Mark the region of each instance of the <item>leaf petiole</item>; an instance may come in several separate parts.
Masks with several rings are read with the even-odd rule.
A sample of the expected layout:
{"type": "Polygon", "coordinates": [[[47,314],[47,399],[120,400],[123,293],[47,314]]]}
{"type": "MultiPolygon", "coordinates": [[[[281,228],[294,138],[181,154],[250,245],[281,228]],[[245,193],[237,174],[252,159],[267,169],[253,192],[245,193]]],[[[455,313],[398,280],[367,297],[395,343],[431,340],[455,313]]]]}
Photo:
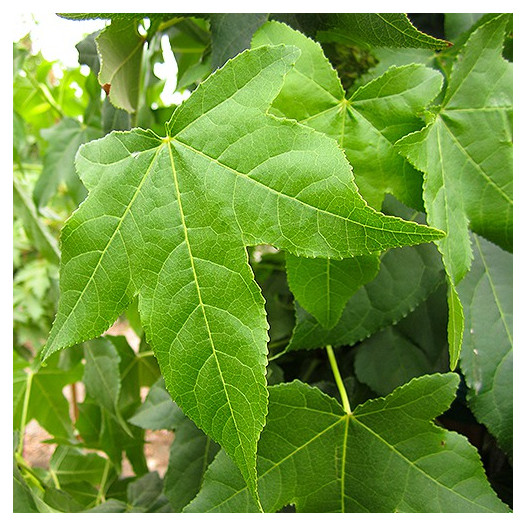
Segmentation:
{"type": "Polygon", "coordinates": [[[24,398],[22,412],[20,423],[20,437],[17,449],[17,453],[21,456],[23,455],[24,443],[25,432],[25,428],[27,423],[27,419],[30,396],[31,392],[32,380],[34,373],[30,369],[27,374],[26,384],[26,388],[24,398]]]}
{"type": "Polygon", "coordinates": [[[335,378],[336,384],[338,388],[344,410],[349,415],[353,414],[352,413],[349,401],[343,382],[342,378],[340,374],[336,360],[333,349],[331,345],[327,345],[326,348],[329,360],[333,374],[335,378]]]}

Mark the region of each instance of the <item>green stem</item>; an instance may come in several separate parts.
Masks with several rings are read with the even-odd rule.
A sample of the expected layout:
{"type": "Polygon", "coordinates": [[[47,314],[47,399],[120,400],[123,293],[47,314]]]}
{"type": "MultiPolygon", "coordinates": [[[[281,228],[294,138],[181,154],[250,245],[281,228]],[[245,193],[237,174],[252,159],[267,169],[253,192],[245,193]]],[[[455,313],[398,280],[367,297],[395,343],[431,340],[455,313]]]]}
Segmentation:
{"type": "Polygon", "coordinates": [[[49,469],[49,473],[54,484],[56,489],[61,489],[59,481],[55,471],[53,469],[49,469]]]}
{"type": "Polygon", "coordinates": [[[165,31],[165,30],[183,20],[183,17],[175,17],[159,24],[159,27],[157,28],[157,32],[161,32],[165,31]]]}
{"type": "Polygon", "coordinates": [[[22,475],[26,480],[29,479],[33,485],[43,492],[45,491],[42,484],[36,475],[33,471],[31,467],[27,462],[22,456],[15,452],[15,460],[20,471],[22,475]]]}
{"type": "Polygon", "coordinates": [[[34,372],[30,370],[27,375],[26,385],[26,389],[25,391],[19,430],[19,443],[17,448],[17,452],[21,457],[23,454],[24,444],[25,430],[27,419],[29,403],[31,391],[32,381],[33,376],[34,372]]]}
{"type": "Polygon", "coordinates": [[[101,479],[100,485],[96,499],[96,505],[98,505],[105,501],[105,489],[104,489],[106,484],[110,466],[110,461],[107,457],[103,473],[101,479]]]}
{"type": "Polygon", "coordinates": [[[154,356],[154,352],[152,350],[148,351],[138,352],[136,355],[137,358],[143,358],[151,356],[154,356]]]}
{"type": "Polygon", "coordinates": [[[47,86],[39,82],[30,75],[28,75],[28,78],[35,88],[41,93],[44,98],[48,103],[58,114],[62,118],[66,117],[62,109],[53,97],[47,86]]]}
{"type": "Polygon", "coordinates": [[[343,382],[342,378],[340,374],[336,360],[333,349],[331,345],[327,345],[326,348],[329,360],[331,367],[340,395],[345,412],[350,415],[352,413],[349,401],[343,382]]]}

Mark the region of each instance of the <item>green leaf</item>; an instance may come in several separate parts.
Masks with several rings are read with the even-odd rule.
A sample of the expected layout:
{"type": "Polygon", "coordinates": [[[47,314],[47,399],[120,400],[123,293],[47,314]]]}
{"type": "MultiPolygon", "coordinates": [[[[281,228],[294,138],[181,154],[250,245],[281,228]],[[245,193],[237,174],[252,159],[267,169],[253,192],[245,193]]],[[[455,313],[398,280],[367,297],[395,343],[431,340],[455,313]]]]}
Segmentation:
{"type": "Polygon", "coordinates": [[[424,130],[412,134],[398,141],[399,149],[418,169],[424,172],[424,199],[428,220],[433,225],[447,232],[447,237],[437,242],[450,282],[449,302],[450,308],[450,351],[452,368],[456,364],[460,351],[463,329],[462,306],[455,288],[470,268],[472,256],[468,227],[507,250],[512,250],[513,224],[512,177],[512,65],[502,58],[502,46],[508,18],[502,15],[483,25],[473,33],[455,60],[442,106],[435,118],[424,130]]]}
{"type": "Polygon", "coordinates": [[[249,13],[214,13],[210,15],[212,69],[216,69],[224,65],[226,61],[249,47],[253,34],[260,26],[266,22],[268,18],[268,14],[249,13]]]}
{"type": "Polygon", "coordinates": [[[457,289],[465,310],[466,322],[460,364],[468,386],[468,403],[475,416],[496,438],[501,448],[511,457],[513,452],[513,357],[512,353],[513,343],[513,256],[480,237],[473,235],[475,257],[471,269],[457,289]]]}
{"type": "Polygon", "coordinates": [[[206,470],[220,449],[218,445],[197,428],[191,420],[185,418],[176,428],[175,436],[170,449],[169,462],[164,481],[164,492],[168,498],[175,512],[180,512],[197,494],[201,487],[206,470]]]}
{"type": "Polygon", "coordinates": [[[413,26],[406,14],[402,13],[330,13],[326,18],[324,30],[318,32],[318,41],[333,41],[350,44],[355,44],[365,47],[381,47],[442,49],[448,47],[450,43],[423,33],[413,26]]]}
{"type": "MultiPolygon", "coordinates": [[[[420,377],[397,389],[387,397],[367,401],[349,414],[332,398],[298,381],[270,387],[269,416],[258,447],[258,485],[263,509],[268,512],[276,511],[292,502],[298,512],[371,512],[376,513],[403,512],[507,512],[507,507],[497,497],[488,482],[476,449],[462,436],[434,425],[431,420],[445,411],[454,399],[459,377],[449,373],[420,377]]],[[[234,464],[221,453],[209,467],[201,493],[185,510],[189,512],[251,512],[257,511],[247,494],[247,490],[234,464]]]]}
{"type": "Polygon", "coordinates": [[[448,371],[447,318],[446,287],[442,285],[412,312],[395,326],[389,327],[373,335],[355,348],[354,371],[359,381],[365,383],[377,393],[383,396],[416,377],[437,372],[444,372],[448,371]]]}
{"type": "Polygon", "coordinates": [[[436,96],[441,88],[442,78],[439,73],[421,65],[412,65],[391,69],[378,78],[357,90],[347,99],[337,74],[325,56],[319,44],[282,23],[268,22],[256,33],[253,40],[253,46],[283,42],[298,47],[302,53],[285,80],[284,86],[272,105],[272,111],[278,115],[294,119],[335,139],[345,152],[352,165],[357,184],[362,195],[371,206],[380,209],[386,193],[390,193],[411,207],[422,208],[422,176],[397,152],[394,143],[408,133],[421,129],[424,123],[418,115],[436,96]]]}
{"type": "Polygon", "coordinates": [[[113,19],[110,25],[105,28],[96,38],[96,42],[101,64],[99,75],[99,81],[101,85],[110,84],[109,99],[115,107],[125,110],[129,113],[136,113],[138,106],[138,102],[142,54],[145,40],[137,31],[137,20],[113,19]]]}
{"type": "Polygon", "coordinates": [[[44,497],[45,502],[54,509],[58,510],[65,513],[76,513],[84,510],[84,506],[71,495],[68,492],[58,488],[52,487],[46,489],[44,497]]]}
{"type": "Polygon", "coordinates": [[[88,513],[125,513],[127,510],[127,503],[114,499],[108,499],[108,500],[99,505],[85,511],[88,513]]]}
{"type": "Polygon", "coordinates": [[[84,378],[87,395],[86,402],[79,407],[79,417],[76,425],[88,446],[105,451],[117,468],[121,465],[122,454],[124,450],[136,474],[142,474],[148,471],[144,451],[144,431],[138,427],[127,425],[126,420],[141,406],[139,364],[141,360],[130,347],[124,336],[107,336],[84,344],[86,359],[86,366],[84,378]],[[99,406],[100,410],[94,406],[93,401],[99,406]]]}
{"type": "Polygon", "coordinates": [[[137,480],[129,484],[127,488],[127,495],[129,504],[132,508],[127,511],[137,513],[154,512],[167,513],[172,511],[165,495],[162,494],[163,488],[163,482],[155,470],[143,476],[137,480]]]}
{"type": "Polygon", "coordinates": [[[88,65],[93,73],[98,77],[100,70],[100,61],[97,49],[96,40],[101,31],[97,31],[88,35],[78,43],[75,46],[78,52],[79,58],[78,57],[79,64],[83,64],[88,65]]]}
{"type": "Polygon", "coordinates": [[[353,345],[381,329],[397,322],[413,310],[444,280],[443,269],[435,247],[426,245],[415,247],[407,247],[389,251],[382,256],[379,271],[375,279],[358,290],[350,299],[343,311],[340,321],[331,329],[324,329],[314,317],[297,306],[296,313],[297,323],[287,350],[320,348],[329,345],[353,345]]]}
{"type": "Polygon", "coordinates": [[[262,298],[247,260],[245,245],[272,244],[302,256],[340,257],[363,254],[393,246],[426,242],[442,236],[440,232],[418,224],[383,215],[368,207],[358,194],[347,161],[333,141],[292,121],[281,120],[264,113],[279,89],[298,52],[283,45],[243,52],[199,86],[174,113],[166,128],[170,136],[163,139],[139,129],[126,133],[113,133],[80,149],[76,165],[91,195],[68,220],[62,231],[61,296],[57,316],[42,356],[46,358],[61,347],[102,334],[138,294],[142,325],[157,357],[169,392],[188,416],[214,440],[220,443],[236,460],[255,493],[255,456],[257,440],[264,423],[267,403],[265,376],[267,328],[262,298]]]}
{"type": "Polygon", "coordinates": [[[326,259],[305,259],[287,255],[287,277],[290,288],[299,304],[313,316],[326,329],[332,328],[339,320],[343,310],[350,297],[362,286],[374,279],[379,270],[379,259],[377,255],[355,257],[337,261],[326,259]]]}
{"type": "Polygon", "coordinates": [[[102,132],[98,129],[84,125],[73,119],[65,118],[52,128],[42,131],[42,136],[48,141],[49,146],[44,157],[42,172],[35,186],[33,196],[38,207],[44,207],[57,192],[60,183],[64,183],[70,196],[75,204],[79,203],[85,198],[87,193],[75,170],[74,159],[80,145],[102,136],[102,132]]]}
{"type": "Polygon", "coordinates": [[[14,355],[13,363],[14,367],[13,382],[13,425],[15,429],[19,429],[22,421],[24,398],[28,396],[25,424],[29,423],[32,419],[36,419],[43,428],[55,437],[68,438],[73,438],[73,429],[69,411],[69,404],[62,391],[65,385],[81,380],[82,374],[82,365],[79,365],[68,371],[61,369],[56,365],[58,356],[54,357],[46,367],[38,367],[34,364],[30,364],[16,355],[14,355]]]}
{"type": "Polygon", "coordinates": [[[181,90],[207,77],[211,71],[209,50],[211,37],[209,30],[207,21],[195,18],[185,18],[169,28],[166,32],[170,40],[171,49],[174,54],[177,64],[177,89],[181,90]]]}
{"type": "Polygon", "coordinates": [[[107,460],[95,453],[84,454],[79,450],[71,447],[63,446],[58,446],[50,459],[49,470],[52,477],[57,479],[62,484],[67,484],[82,481],[95,485],[99,485],[103,479],[103,473],[106,466],[107,460]]]}
{"type": "Polygon", "coordinates": [[[91,513],[169,513],[173,511],[165,496],[162,494],[163,484],[157,472],[151,472],[128,484],[126,492],[127,502],[111,498],[99,505],[85,511],[91,513]]]}
{"type": "Polygon", "coordinates": [[[122,425],[129,434],[130,432],[121,414],[119,406],[119,400],[121,388],[121,379],[119,365],[121,360],[116,348],[109,339],[103,338],[100,338],[90,341],[84,344],[85,364],[83,381],[88,395],[94,400],[122,425]]]}
{"type": "MultiPolygon", "coordinates": [[[[357,184],[361,193],[373,207],[380,208],[387,192],[391,193],[412,206],[421,207],[422,176],[396,152],[393,143],[407,133],[422,127],[423,123],[416,114],[437,95],[441,85],[441,75],[422,66],[395,69],[357,91],[347,100],[337,74],[325,56],[320,45],[302,34],[279,22],[269,22],[261,27],[253,37],[253,46],[284,43],[298,47],[302,53],[287,76],[282,89],[272,106],[272,111],[278,115],[294,119],[327,135],[336,140],[352,163],[357,184]]],[[[288,255],[287,260],[287,275],[290,287],[299,303],[326,328],[332,328],[338,321],[345,304],[358,287],[370,281],[378,270],[378,259],[373,256],[338,261],[324,260],[302,260],[288,255]]]]}
{"type": "Polygon", "coordinates": [[[58,248],[58,243],[49,230],[42,217],[40,217],[32,201],[15,177],[13,179],[13,205],[16,216],[22,220],[26,234],[43,257],[44,256],[51,263],[58,265],[60,256],[58,248]]]}
{"type": "Polygon", "coordinates": [[[13,462],[13,513],[38,513],[39,511],[37,504],[35,502],[35,498],[32,492],[24,478],[20,472],[15,460],[13,462]]]}
{"type": "Polygon", "coordinates": [[[145,400],[129,420],[130,423],[144,429],[154,430],[167,429],[173,429],[184,419],[184,415],[165,388],[163,378],[159,378],[155,384],[151,387],[145,400]]]}
{"type": "Polygon", "coordinates": [[[450,41],[454,41],[458,37],[470,29],[476,21],[477,22],[485,13],[445,13],[444,28],[446,36],[450,41]]]}
{"type": "Polygon", "coordinates": [[[374,67],[368,70],[365,74],[358,78],[353,86],[357,87],[361,86],[382,75],[393,66],[404,66],[414,64],[422,64],[424,66],[440,70],[436,63],[437,57],[442,56],[443,52],[438,53],[429,49],[374,47],[371,52],[378,62],[374,67]]]}

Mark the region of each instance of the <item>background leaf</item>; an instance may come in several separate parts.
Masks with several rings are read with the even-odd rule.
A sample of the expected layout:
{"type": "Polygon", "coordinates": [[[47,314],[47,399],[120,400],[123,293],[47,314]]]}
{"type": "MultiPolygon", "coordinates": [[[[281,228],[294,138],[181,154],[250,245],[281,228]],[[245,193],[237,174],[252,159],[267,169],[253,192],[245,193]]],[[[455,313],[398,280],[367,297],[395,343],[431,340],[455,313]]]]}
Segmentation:
{"type": "Polygon", "coordinates": [[[437,251],[431,246],[424,245],[417,247],[407,247],[386,252],[381,259],[379,272],[375,279],[358,290],[350,299],[343,311],[340,321],[330,330],[325,329],[309,314],[298,306],[296,312],[297,323],[287,350],[319,348],[329,344],[336,346],[341,345],[352,345],[366,338],[377,331],[400,320],[425,299],[443,280],[443,272],[437,251]]]}
{"type": "Polygon", "coordinates": [[[348,42],[365,46],[378,46],[441,49],[448,47],[449,43],[425,34],[416,29],[405,14],[401,13],[332,13],[324,16],[326,17],[324,31],[319,31],[317,36],[320,41],[329,41],[348,42]]]}
{"type": "Polygon", "coordinates": [[[450,342],[451,366],[455,366],[459,356],[463,330],[462,306],[455,288],[469,269],[472,257],[468,227],[508,250],[512,248],[512,138],[511,133],[512,103],[512,65],[502,58],[502,46],[508,18],[502,15],[483,25],[472,34],[455,61],[443,103],[434,121],[422,131],[411,134],[398,142],[400,150],[416,167],[425,173],[424,200],[430,224],[447,231],[447,237],[437,243],[450,281],[449,301],[450,309],[450,342]]]}
{"type": "Polygon", "coordinates": [[[227,60],[235,56],[244,50],[250,47],[251,40],[254,33],[260,26],[266,22],[268,18],[268,14],[247,13],[214,13],[210,15],[210,24],[212,44],[212,50],[211,54],[212,62],[212,69],[216,69],[224,65],[227,60]]]}
{"type": "Polygon", "coordinates": [[[38,207],[44,207],[57,191],[60,183],[64,183],[75,205],[79,204],[88,195],[76,172],[74,162],[75,156],[80,145],[102,136],[102,132],[98,129],[86,126],[75,120],[67,118],[61,121],[55,126],[42,132],[43,136],[49,143],[49,147],[44,157],[42,172],[35,186],[33,196],[38,207]]]}
{"type": "Polygon", "coordinates": [[[96,42],[101,64],[99,78],[101,85],[110,84],[109,99],[115,107],[125,110],[129,113],[135,113],[138,108],[138,103],[140,79],[140,73],[144,39],[137,31],[137,19],[130,20],[122,19],[112,19],[112,23],[103,30],[96,38],[96,42]]]}
{"type": "Polygon", "coordinates": [[[473,234],[473,244],[475,256],[471,270],[459,286],[459,294],[466,314],[466,324],[460,364],[469,388],[468,395],[469,406],[479,421],[486,425],[491,433],[496,437],[499,444],[511,458],[513,451],[513,358],[512,354],[513,340],[513,259],[512,255],[480,237],[473,234]]]}
{"type": "MultiPolygon", "coordinates": [[[[445,411],[455,396],[458,380],[455,374],[418,377],[386,397],[367,401],[348,415],[335,400],[298,381],[269,388],[271,394],[267,426],[263,432],[258,451],[258,482],[263,508],[269,512],[278,510],[288,503],[293,503],[298,512],[504,512],[508,509],[496,496],[487,481],[477,452],[464,437],[435,426],[430,420],[445,411]]],[[[211,465],[200,495],[184,510],[190,512],[208,512],[257,511],[247,498],[246,491],[234,465],[226,456],[220,454],[211,465]]]]}
{"type": "Polygon", "coordinates": [[[170,449],[169,462],[164,481],[164,491],[175,511],[180,512],[197,494],[201,487],[206,470],[220,449],[218,445],[196,427],[190,419],[184,419],[176,426],[175,436],[170,449]]]}

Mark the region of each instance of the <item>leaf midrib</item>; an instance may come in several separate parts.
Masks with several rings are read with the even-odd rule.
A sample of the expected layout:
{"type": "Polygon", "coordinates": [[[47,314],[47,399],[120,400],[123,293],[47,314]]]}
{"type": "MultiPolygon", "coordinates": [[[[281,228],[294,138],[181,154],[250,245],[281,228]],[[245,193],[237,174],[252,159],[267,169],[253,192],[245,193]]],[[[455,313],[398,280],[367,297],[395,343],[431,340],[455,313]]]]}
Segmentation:
{"type": "Polygon", "coordinates": [[[171,144],[167,143],[175,189],[176,196],[178,204],[185,241],[190,261],[192,272],[200,306],[208,335],[208,337],[219,374],[219,375],[232,420],[233,421],[239,443],[247,466],[250,465],[249,459],[247,459],[245,447],[243,446],[242,435],[239,430],[235,413],[233,410],[228,392],[227,385],[223,376],[223,372],[218,358],[217,351],[208,320],[204,302],[203,302],[193,255],[188,235],[188,229],[182,204],[182,202],[171,144]]]}
{"type": "MultiPolygon", "coordinates": [[[[469,153],[460,142],[449,127],[443,117],[442,119],[442,114],[439,114],[440,118],[440,122],[442,122],[446,131],[447,131],[453,141],[453,142],[458,149],[470,163],[474,167],[476,172],[480,174],[486,182],[489,185],[495,189],[504,199],[506,201],[513,207],[513,199],[508,196],[490,177],[472,157],[469,153]]],[[[447,110],[445,114],[447,117],[447,110]]]]}
{"type": "MultiPolygon", "coordinates": [[[[348,497],[345,493],[345,466],[349,424],[351,419],[362,427],[380,442],[386,446],[394,453],[410,466],[419,472],[433,483],[456,495],[471,504],[490,511],[495,511],[479,503],[473,502],[453,488],[448,487],[430,475],[407,457],[368,426],[359,420],[359,416],[345,414],[328,426],[276,463],[269,459],[265,459],[274,464],[258,477],[258,481],[262,479],[275,469],[338,425],[345,421],[345,428],[342,443],[343,448],[342,463],[342,471],[340,475],[340,490],[341,506],[342,512],[345,512],[345,505],[344,498],[348,497]]],[[[237,496],[239,494],[248,489],[246,485],[234,493],[224,500],[207,511],[211,512],[237,496]]],[[[329,413],[336,417],[340,416],[333,413],[329,413]]]]}
{"type": "MultiPolygon", "coordinates": [[[[364,228],[397,234],[406,234],[402,231],[389,229],[385,227],[378,227],[370,225],[365,225],[348,217],[343,216],[336,213],[318,208],[295,197],[278,191],[271,187],[267,186],[261,182],[254,179],[247,174],[240,172],[205,153],[194,148],[187,143],[182,142],[179,138],[175,137],[170,139],[198,155],[239,176],[249,180],[268,191],[282,197],[287,198],[319,213],[326,214],[364,228]]],[[[431,232],[421,232],[418,234],[425,238],[430,237],[434,238],[437,236],[431,232]]]]}

